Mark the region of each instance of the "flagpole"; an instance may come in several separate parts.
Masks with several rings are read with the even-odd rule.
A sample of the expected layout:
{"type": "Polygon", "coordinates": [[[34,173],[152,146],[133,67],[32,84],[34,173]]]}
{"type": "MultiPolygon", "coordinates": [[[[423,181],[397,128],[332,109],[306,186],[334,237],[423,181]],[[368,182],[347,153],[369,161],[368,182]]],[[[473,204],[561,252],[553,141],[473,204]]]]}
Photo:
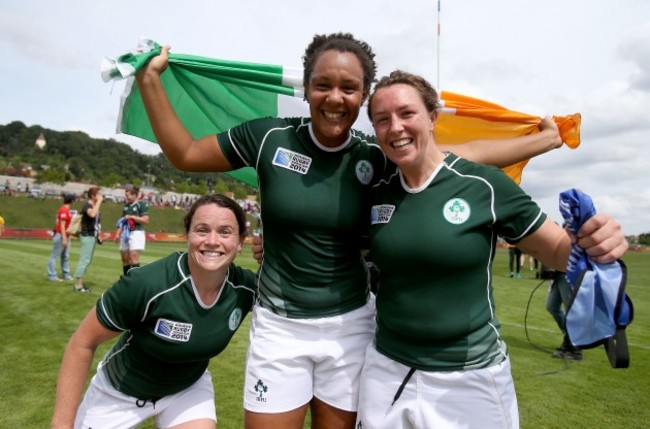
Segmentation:
{"type": "Polygon", "coordinates": [[[441,4],[441,0],[438,0],[437,15],[437,68],[436,89],[440,92],[440,47],[441,29],[440,22],[441,4]]]}

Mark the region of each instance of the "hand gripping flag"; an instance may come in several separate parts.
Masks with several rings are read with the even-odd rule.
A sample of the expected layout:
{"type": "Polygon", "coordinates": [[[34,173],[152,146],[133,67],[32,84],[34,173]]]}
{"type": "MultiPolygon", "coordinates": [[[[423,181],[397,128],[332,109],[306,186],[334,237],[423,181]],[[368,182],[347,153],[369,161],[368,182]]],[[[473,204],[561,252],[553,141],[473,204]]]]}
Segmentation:
{"type": "MultiPolygon", "coordinates": [[[[241,62],[170,53],[168,66],[161,76],[163,84],[176,113],[192,135],[197,138],[224,131],[245,121],[261,117],[283,117],[308,115],[302,84],[302,69],[283,66],[241,62]]],[[[440,95],[442,107],[435,126],[436,141],[443,144],[458,144],[479,139],[498,139],[522,136],[537,133],[541,117],[513,111],[493,103],[449,92],[442,91],[440,95]]],[[[128,79],[121,99],[120,112],[116,131],[156,142],[137,87],[134,83],[133,75],[161,51],[161,46],[152,40],[143,38],[135,49],[116,58],[103,58],[101,77],[106,82],[121,79],[128,79]]],[[[580,145],[580,113],[567,116],[554,116],[563,142],[573,149],[580,145]]],[[[250,166],[227,174],[257,188],[256,173],[250,166]]],[[[520,183],[522,172],[528,159],[503,169],[515,182],[520,183]]]]}
{"type": "MultiPolygon", "coordinates": [[[[434,128],[436,142],[444,144],[458,144],[481,139],[500,139],[518,137],[537,133],[541,118],[536,116],[511,110],[494,103],[479,99],[446,91],[440,91],[440,100],[442,105],[434,128]]],[[[579,113],[566,116],[552,116],[559,129],[561,139],[569,148],[574,149],[580,145],[580,133],[581,117],[579,113]]],[[[521,182],[523,170],[529,160],[524,160],[501,169],[517,183],[521,182]]]]}
{"type": "MultiPolygon", "coordinates": [[[[170,53],[168,67],[160,76],[171,103],[180,120],[194,137],[198,138],[224,131],[245,121],[261,117],[276,117],[287,112],[287,116],[297,116],[303,110],[302,69],[271,65],[239,62],[170,53]]],[[[127,134],[153,142],[157,142],[145,110],[139,90],[134,80],[135,73],[161,51],[161,45],[143,37],[136,48],[114,59],[106,58],[102,60],[101,75],[104,82],[127,78],[124,92],[121,98],[116,132],[127,134]]],[[[253,187],[258,188],[256,172],[252,167],[245,167],[227,174],[253,187]]]]}
{"type": "MultiPolygon", "coordinates": [[[[566,313],[566,332],[573,345],[582,348],[591,348],[603,344],[613,368],[625,368],[629,366],[629,356],[625,328],[633,321],[633,304],[625,291],[626,279],[626,267],[622,260],[604,264],[594,262],[579,245],[574,242],[566,271],[566,276],[572,286],[572,297],[566,313]]],[[[589,196],[575,189],[560,193],[559,206],[567,228],[575,236],[583,224],[597,212],[589,196]]]]}

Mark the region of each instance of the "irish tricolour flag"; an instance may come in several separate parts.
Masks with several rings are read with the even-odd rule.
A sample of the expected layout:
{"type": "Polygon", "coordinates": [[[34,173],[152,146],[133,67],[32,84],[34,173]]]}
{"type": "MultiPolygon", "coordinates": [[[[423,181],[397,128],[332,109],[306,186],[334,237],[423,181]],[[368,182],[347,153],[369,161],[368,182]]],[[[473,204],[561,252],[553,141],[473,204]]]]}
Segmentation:
{"type": "MultiPolygon", "coordinates": [[[[303,100],[302,69],[283,66],[241,62],[170,53],[168,67],[161,77],[170,100],[181,121],[196,138],[220,132],[245,121],[261,117],[276,116],[284,117],[309,115],[306,104],[303,100]]],[[[478,139],[501,138],[520,136],[537,132],[541,117],[510,110],[496,104],[442,90],[440,97],[443,105],[435,127],[436,141],[440,143],[455,144],[478,139]]],[[[105,58],[102,64],[102,79],[106,82],[117,79],[128,79],[121,101],[117,132],[131,135],[153,142],[157,142],[148,119],[133,75],[161,50],[161,46],[148,39],[142,39],[135,49],[115,59],[105,58]]],[[[554,117],[560,129],[563,140],[569,147],[576,148],[580,143],[580,114],[554,117]]],[[[228,174],[257,188],[257,178],[252,168],[248,167],[228,174]]],[[[527,160],[503,169],[518,184],[527,160]]],[[[367,132],[371,132],[367,125],[361,128],[367,132]]],[[[359,118],[367,116],[363,111],[359,118]]]]}

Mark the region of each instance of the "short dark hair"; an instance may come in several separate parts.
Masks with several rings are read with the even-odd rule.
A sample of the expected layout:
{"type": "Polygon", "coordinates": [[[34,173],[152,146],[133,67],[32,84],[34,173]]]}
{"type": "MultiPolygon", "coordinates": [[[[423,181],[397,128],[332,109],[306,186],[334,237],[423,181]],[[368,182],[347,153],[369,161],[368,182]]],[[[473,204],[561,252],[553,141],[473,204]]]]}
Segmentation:
{"type": "Polygon", "coordinates": [[[428,112],[433,112],[440,108],[440,104],[439,97],[437,92],[429,82],[421,76],[400,70],[395,70],[388,75],[381,78],[375,86],[372,93],[369,98],[367,110],[369,118],[372,123],[372,114],[371,107],[372,101],[378,89],[388,87],[397,84],[403,84],[411,86],[417,90],[420,95],[424,105],[428,112]]]}
{"type": "Polygon", "coordinates": [[[356,39],[352,34],[339,32],[326,35],[315,35],[311,42],[307,47],[303,56],[303,83],[306,93],[308,88],[310,79],[316,62],[322,53],[329,50],[334,50],[340,52],[349,52],[355,55],[361,64],[363,69],[363,88],[364,96],[369,93],[371,86],[375,79],[376,75],[377,67],[374,59],[375,55],[370,47],[366,42],[356,39]]]}
{"type": "Polygon", "coordinates": [[[241,206],[234,200],[221,194],[208,194],[197,199],[192,205],[184,218],[184,226],[186,234],[189,233],[191,222],[196,211],[200,207],[205,205],[214,204],[220,207],[226,208],[232,211],[237,221],[238,225],[239,236],[242,236],[245,232],[246,216],[241,206]]]}
{"type": "Polygon", "coordinates": [[[63,196],[63,200],[64,204],[69,204],[73,203],[76,199],[76,197],[74,194],[70,193],[64,193],[63,196]]]}
{"type": "Polygon", "coordinates": [[[130,184],[125,186],[125,191],[126,191],[137,196],[139,194],[140,188],[136,186],[130,184]]]}

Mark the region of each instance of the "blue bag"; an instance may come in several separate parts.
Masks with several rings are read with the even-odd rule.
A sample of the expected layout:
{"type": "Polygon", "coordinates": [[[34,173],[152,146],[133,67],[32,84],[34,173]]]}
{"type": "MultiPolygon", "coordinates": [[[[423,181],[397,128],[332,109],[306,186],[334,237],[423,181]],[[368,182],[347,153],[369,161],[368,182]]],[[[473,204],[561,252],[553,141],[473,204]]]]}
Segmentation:
{"type": "MultiPolygon", "coordinates": [[[[566,276],[572,287],[572,298],[566,312],[566,331],[572,345],[584,349],[596,347],[603,343],[611,365],[615,368],[627,368],[629,364],[629,355],[625,329],[633,321],[633,305],[625,290],[627,275],[626,267],[622,260],[606,264],[594,262],[581,247],[574,243],[567,267],[566,276]]],[[[597,212],[589,196],[575,189],[560,193],[560,210],[569,231],[576,235],[582,225],[597,212]]]]}

